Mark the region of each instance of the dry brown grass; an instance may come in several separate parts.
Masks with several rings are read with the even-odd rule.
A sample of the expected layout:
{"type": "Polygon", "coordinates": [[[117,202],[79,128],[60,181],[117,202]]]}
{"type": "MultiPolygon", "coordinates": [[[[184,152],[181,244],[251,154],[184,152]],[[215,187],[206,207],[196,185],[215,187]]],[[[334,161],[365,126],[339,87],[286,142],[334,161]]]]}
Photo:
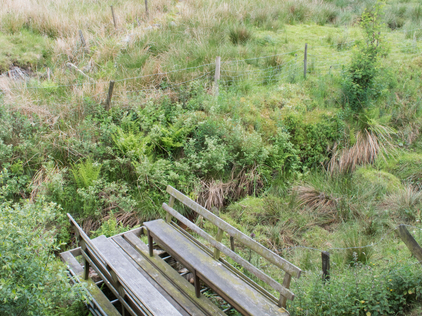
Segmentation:
{"type": "Polygon", "coordinates": [[[353,172],[358,165],[372,164],[379,155],[387,155],[395,151],[391,141],[391,137],[387,134],[377,133],[366,129],[362,131],[359,131],[356,136],[356,143],[351,147],[336,151],[334,148],[334,153],[328,165],[328,170],[333,174],[338,172],[341,173],[353,172]]]}
{"type": "Polygon", "coordinates": [[[258,194],[263,187],[263,183],[255,165],[252,169],[243,169],[236,174],[234,169],[231,175],[231,180],[227,182],[217,181],[213,179],[206,181],[202,181],[200,191],[198,195],[198,202],[206,208],[209,209],[215,207],[219,209],[226,205],[228,202],[232,202],[249,195],[258,194]]]}
{"type": "Polygon", "coordinates": [[[306,207],[312,210],[318,211],[327,214],[333,214],[337,206],[338,200],[332,196],[320,191],[309,185],[305,186],[297,186],[293,188],[293,193],[296,194],[299,203],[298,207],[306,207]]]}

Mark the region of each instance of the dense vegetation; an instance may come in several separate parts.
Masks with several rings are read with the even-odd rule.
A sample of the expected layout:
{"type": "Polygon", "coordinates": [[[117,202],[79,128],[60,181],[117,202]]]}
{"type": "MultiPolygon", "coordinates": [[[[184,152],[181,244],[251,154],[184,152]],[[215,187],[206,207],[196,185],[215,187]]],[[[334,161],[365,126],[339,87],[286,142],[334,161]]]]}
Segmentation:
{"type": "MultiPolygon", "coordinates": [[[[422,272],[416,261],[392,232],[398,223],[407,223],[420,243],[422,195],[422,88],[422,4],[411,0],[390,0],[385,3],[372,0],[302,1],[209,0],[151,1],[149,19],[138,0],[114,0],[118,29],[113,26],[109,4],[96,1],[64,1],[6,0],[0,11],[0,117],[0,263],[0,314],[24,315],[77,314],[85,295],[82,289],[69,286],[69,280],[54,254],[73,245],[65,215],[69,211],[91,236],[112,235],[163,215],[160,204],[167,199],[165,188],[169,183],[208,208],[219,207],[223,218],[306,271],[303,277],[291,285],[297,299],[288,308],[292,315],[389,315],[406,314],[420,298],[422,272]],[[332,279],[321,283],[319,249],[332,252],[332,279]],[[215,56],[223,58],[219,95],[214,95],[213,77],[215,56]],[[104,108],[109,80],[117,81],[110,111],[104,108]],[[308,72],[304,80],[302,59],[304,43],[308,44],[308,72]],[[87,45],[83,47],[77,30],[81,29],[87,45]]],[[[246,251],[244,257],[278,279],[277,271],[246,251]]]]}

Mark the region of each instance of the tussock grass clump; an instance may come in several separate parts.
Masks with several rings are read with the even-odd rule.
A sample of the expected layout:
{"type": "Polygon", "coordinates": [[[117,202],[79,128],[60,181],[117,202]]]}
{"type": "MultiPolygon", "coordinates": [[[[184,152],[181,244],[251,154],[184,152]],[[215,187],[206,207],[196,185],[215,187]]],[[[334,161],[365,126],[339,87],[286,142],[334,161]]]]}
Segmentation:
{"type": "Polygon", "coordinates": [[[373,247],[370,246],[370,242],[361,234],[359,232],[356,227],[348,232],[348,234],[344,236],[343,244],[345,248],[350,248],[345,250],[344,255],[344,259],[346,264],[353,266],[359,263],[365,264],[370,261],[370,259],[373,253],[373,247]]]}
{"type": "Polygon", "coordinates": [[[230,27],[229,32],[229,38],[232,43],[236,45],[240,44],[244,44],[250,40],[252,39],[252,31],[245,26],[241,25],[236,25],[238,26],[234,26],[230,27]]]}
{"type": "Polygon", "coordinates": [[[334,216],[334,212],[338,203],[338,199],[334,198],[333,196],[320,191],[309,185],[305,186],[297,186],[293,188],[293,191],[296,195],[299,203],[299,207],[305,206],[309,208],[314,211],[317,211],[334,216]]]}
{"type": "Polygon", "coordinates": [[[422,192],[416,189],[410,185],[408,185],[401,190],[386,196],[380,206],[383,209],[387,209],[393,212],[393,215],[397,216],[400,220],[411,221],[415,221],[416,219],[420,219],[422,204],[422,192]]]}

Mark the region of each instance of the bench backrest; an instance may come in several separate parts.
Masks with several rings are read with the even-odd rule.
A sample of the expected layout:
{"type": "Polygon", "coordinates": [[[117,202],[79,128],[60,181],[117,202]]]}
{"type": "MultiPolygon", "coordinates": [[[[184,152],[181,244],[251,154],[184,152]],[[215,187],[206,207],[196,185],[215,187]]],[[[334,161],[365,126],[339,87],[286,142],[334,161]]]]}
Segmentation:
{"type": "Polygon", "coordinates": [[[279,305],[285,308],[287,299],[293,300],[294,294],[289,290],[291,278],[294,277],[299,278],[302,270],[297,267],[251,238],[186,196],[171,186],[167,186],[167,191],[170,195],[170,199],[169,204],[163,203],[163,209],[167,212],[166,221],[170,224],[172,217],[174,217],[210,243],[215,249],[214,256],[218,261],[220,252],[222,252],[258,278],[269,285],[280,293],[279,305]],[[234,252],[234,246],[233,239],[248,247],[259,255],[286,272],[282,285],[267,275],[234,252]],[[217,236],[214,238],[209,235],[174,209],[173,208],[175,200],[177,200],[213,224],[218,228],[217,236]],[[231,249],[221,243],[224,231],[230,236],[231,245],[231,249]]]}

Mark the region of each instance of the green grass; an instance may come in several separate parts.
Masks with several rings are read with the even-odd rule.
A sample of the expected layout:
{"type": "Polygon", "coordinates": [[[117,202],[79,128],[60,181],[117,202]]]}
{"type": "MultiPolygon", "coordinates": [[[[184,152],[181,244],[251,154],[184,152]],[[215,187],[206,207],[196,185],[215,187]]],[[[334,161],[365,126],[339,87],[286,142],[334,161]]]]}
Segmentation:
{"type": "Polygon", "coordinates": [[[31,70],[36,72],[38,67],[43,67],[50,61],[52,53],[51,41],[44,36],[38,35],[26,30],[21,30],[20,32],[12,35],[0,33],[0,73],[8,70],[13,66],[18,66],[26,69],[30,68],[31,70]]]}

